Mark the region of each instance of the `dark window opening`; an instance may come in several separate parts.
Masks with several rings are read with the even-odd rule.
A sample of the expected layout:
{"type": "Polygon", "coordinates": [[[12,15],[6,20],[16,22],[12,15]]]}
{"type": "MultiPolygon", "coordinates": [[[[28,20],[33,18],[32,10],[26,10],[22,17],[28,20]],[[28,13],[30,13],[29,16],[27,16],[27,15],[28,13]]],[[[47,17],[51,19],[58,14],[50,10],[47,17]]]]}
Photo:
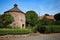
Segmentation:
{"type": "Polygon", "coordinates": [[[24,24],[22,24],[22,27],[24,27],[24,24]]]}

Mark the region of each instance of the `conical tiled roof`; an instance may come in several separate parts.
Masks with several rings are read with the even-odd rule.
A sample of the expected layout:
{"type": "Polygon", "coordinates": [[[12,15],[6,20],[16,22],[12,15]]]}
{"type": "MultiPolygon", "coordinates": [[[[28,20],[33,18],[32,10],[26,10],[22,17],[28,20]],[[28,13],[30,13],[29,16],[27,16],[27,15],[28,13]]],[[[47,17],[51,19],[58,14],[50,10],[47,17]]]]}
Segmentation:
{"type": "Polygon", "coordinates": [[[11,9],[5,12],[5,13],[8,12],[20,12],[24,13],[19,9],[17,4],[14,4],[14,7],[11,9]]]}

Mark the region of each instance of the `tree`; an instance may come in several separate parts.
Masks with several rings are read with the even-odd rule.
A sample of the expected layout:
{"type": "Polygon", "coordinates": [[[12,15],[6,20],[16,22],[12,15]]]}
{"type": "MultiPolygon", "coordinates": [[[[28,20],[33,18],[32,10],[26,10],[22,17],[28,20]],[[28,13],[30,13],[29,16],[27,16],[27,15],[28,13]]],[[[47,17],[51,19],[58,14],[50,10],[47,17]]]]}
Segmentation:
{"type": "Polygon", "coordinates": [[[29,26],[35,26],[37,24],[38,20],[38,16],[36,12],[34,11],[27,11],[26,14],[26,25],[29,26]]]}
{"type": "Polygon", "coordinates": [[[55,20],[60,20],[60,13],[58,13],[54,15],[55,20]]]}
{"type": "Polygon", "coordinates": [[[4,14],[0,16],[0,28],[2,28],[6,27],[14,21],[13,17],[9,14],[4,14]]]}
{"type": "Polygon", "coordinates": [[[43,19],[40,20],[40,24],[43,25],[53,25],[54,24],[54,20],[50,19],[47,19],[44,15],[43,19]]]}
{"type": "Polygon", "coordinates": [[[60,13],[58,13],[54,15],[55,21],[55,23],[56,25],[60,25],[60,13]]]}
{"type": "Polygon", "coordinates": [[[49,14],[45,14],[44,16],[49,16],[49,14]]]}

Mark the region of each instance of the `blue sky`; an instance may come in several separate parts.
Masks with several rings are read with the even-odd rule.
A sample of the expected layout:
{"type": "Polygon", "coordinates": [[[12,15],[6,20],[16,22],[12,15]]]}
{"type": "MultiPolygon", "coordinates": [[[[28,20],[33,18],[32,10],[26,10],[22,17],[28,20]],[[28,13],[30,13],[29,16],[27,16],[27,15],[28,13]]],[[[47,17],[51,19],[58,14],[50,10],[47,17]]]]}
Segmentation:
{"type": "Polygon", "coordinates": [[[42,16],[43,15],[47,13],[48,14],[53,15],[59,12],[60,12],[60,0],[0,0],[0,14],[2,14],[6,11],[12,8],[13,8],[13,6],[15,3],[18,4],[19,9],[23,11],[25,13],[28,11],[32,10],[36,11],[37,14],[42,16]]]}

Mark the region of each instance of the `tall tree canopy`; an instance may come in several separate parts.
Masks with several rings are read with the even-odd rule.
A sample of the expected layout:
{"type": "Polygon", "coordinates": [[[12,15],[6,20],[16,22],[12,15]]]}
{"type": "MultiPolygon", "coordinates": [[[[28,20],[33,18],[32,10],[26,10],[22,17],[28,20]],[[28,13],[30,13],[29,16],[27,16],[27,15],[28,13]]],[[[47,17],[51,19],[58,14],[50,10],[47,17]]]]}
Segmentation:
{"type": "Polygon", "coordinates": [[[13,17],[9,14],[2,14],[4,15],[0,15],[0,28],[3,28],[8,27],[6,26],[14,21],[13,17]]]}
{"type": "Polygon", "coordinates": [[[49,14],[45,14],[44,16],[49,16],[49,14]]]}
{"type": "Polygon", "coordinates": [[[55,20],[60,20],[60,13],[58,13],[54,15],[55,20]]]}
{"type": "Polygon", "coordinates": [[[55,21],[56,19],[55,24],[60,25],[60,13],[58,13],[54,15],[55,21]]]}
{"type": "Polygon", "coordinates": [[[34,11],[27,11],[26,14],[26,22],[27,26],[35,26],[37,24],[38,20],[38,16],[36,12],[34,11]]]}

